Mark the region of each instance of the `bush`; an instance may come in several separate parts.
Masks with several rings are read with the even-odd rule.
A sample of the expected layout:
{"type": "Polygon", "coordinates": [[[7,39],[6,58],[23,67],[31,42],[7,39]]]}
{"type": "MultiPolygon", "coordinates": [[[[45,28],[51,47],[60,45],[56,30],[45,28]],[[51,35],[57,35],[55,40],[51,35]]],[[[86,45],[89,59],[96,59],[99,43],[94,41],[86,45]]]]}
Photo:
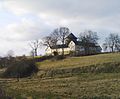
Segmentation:
{"type": "Polygon", "coordinates": [[[33,60],[21,59],[23,60],[19,60],[14,62],[9,65],[11,66],[8,66],[8,67],[4,73],[3,76],[6,77],[18,77],[16,78],[20,77],[19,78],[30,76],[32,73],[36,73],[38,70],[38,69],[34,61],[33,60]]]}

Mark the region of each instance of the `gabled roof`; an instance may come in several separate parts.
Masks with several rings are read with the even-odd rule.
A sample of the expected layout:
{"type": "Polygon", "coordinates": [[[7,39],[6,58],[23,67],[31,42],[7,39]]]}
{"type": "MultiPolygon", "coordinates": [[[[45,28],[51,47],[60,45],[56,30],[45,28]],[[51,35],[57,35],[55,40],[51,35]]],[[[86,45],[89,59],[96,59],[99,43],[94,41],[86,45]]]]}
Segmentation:
{"type": "Polygon", "coordinates": [[[77,37],[75,37],[73,33],[70,33],[66,38],[73,40],[74,38],[76,41],[77,37]]]}

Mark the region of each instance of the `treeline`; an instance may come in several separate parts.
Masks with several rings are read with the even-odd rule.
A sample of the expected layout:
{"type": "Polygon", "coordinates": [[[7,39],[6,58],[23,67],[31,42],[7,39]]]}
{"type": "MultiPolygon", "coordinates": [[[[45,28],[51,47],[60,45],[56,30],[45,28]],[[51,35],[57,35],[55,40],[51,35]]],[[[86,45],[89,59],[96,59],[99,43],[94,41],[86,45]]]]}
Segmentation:
{"type": "Polygon", "coordinates": [[[120,52],[120,36],[118,34],[114,33],[110,33],[109,35],[105,40],[103,44],[103,49],[104,51],[113,52],[120,52]]]}

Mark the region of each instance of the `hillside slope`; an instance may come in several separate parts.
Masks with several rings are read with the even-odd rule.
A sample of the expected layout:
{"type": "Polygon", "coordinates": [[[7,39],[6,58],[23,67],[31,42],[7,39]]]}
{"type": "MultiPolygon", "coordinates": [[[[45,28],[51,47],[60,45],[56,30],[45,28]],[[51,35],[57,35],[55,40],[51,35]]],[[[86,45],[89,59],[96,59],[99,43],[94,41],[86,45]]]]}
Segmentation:
{"type": "Polygon", "coordinates": [[[38,74],[28,78],[24,78],[17,82],[16,79],[0,79],[0,86],[2,86],[10,96],[16,97],[16,99],[24,99],[28,98],[33,99],[116,99],[120,98],[120,53],[113,53],[109,54],[103,54],[90,56],[78,57],[73,57],[58,61],[54,61],[48,60],[38,63],[39,67],[40,70],[38,74]]]}
{"type": "Polygon", "coordinates": [[[48,60],[41,62],[36,63],[39,65],[41,69],[45,69],[58,68],[63,68],[78,67],[88,66],[91,65],[100,64],[112,62],[120,62],[120,53],[111,53],[107,54],[101,54],[89,56],[74,57],[70,57],[63,60],[55,61],[48,60]]]}

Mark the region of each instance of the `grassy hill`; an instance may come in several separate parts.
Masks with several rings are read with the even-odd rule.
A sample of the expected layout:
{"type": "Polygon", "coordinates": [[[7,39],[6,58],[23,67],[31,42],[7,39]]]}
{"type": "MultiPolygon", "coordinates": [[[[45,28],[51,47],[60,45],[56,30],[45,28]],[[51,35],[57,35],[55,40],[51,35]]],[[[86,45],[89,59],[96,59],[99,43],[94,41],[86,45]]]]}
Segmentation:
{"type": "Polygon", "coordinates": [[[40,65],[40,68],[43,69],[59,68],[63,68],[78,67],[88,66],[91,65],[100,64],[112,62],[120,62],[120,53],[111,53],[107,54],[102,54],[89,56],[75,57],[70,57],[66,59],[58,61],[55,61],[47,60],[36,64],[40,65]]]}
{"type": "Polygon", "coordinates": [[[39,68],[40,70],[38,74],[28,78],[24,78],[19,81],[21,82],[17,82],[16,79],[0,79],[0,86],[1,86],[5,89],[8,94],[14,97],[16,97],[16,99],[27,99],[25,98],[32,99],[82,99],[116,99],[120,98],[120,53],[113,53],[109,54],[103,54],[90,56],[76,57],[71,57],[63,60],[55,61],[47,60],[42,62],[38,62],[39,68]],[[47,75],[48,76],[43,76],[43,75],[47,75]]]}

